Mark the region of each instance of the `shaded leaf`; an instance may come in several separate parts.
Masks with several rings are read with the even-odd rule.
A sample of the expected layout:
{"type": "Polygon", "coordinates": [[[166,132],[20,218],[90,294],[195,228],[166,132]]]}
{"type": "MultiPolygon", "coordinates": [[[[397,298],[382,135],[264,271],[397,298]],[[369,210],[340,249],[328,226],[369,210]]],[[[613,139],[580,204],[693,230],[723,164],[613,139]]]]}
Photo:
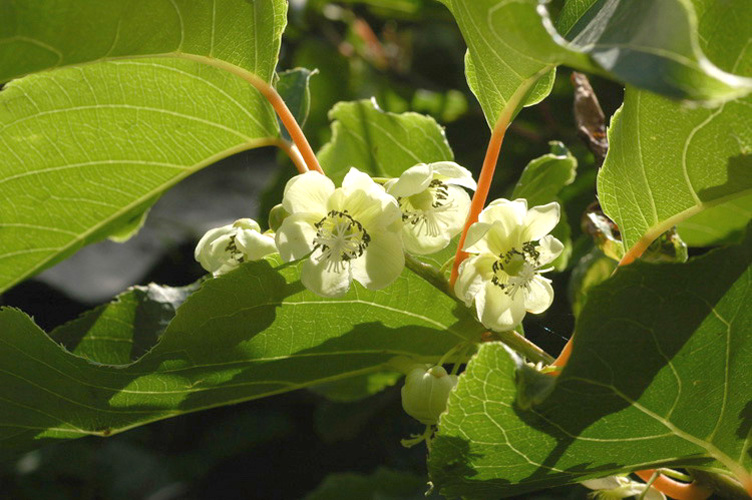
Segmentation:
{"type": "Polygon", "coordinates": [[[222,277],[209,280],[183,304],[155,347],[131,365],[116,367],[98,365],[65,351],[18,309],[0,309],[3,348],[0,353],[0,401],[0,441],[4,447],[25,449],[45,440],[73,438],[91,434],[107,435],[179,414],[271,395],[341,378],[384,370],[395,356],[407,356],[423,362],[435,362],[460,340],[479,337],[483,330],[466,309],[437,291],[422,279],[407,271],[386,291],[372,292],[355,285],[345,297],[335,300],[318,297],[304,289],[299,280],[298,266],[263,261],[248,263],[222,277]]]}
{"type": "Polygon", "coordinates": [[[157,285],[153,283],[147,286],[136,286],[121,294],[112,302],[98,307],[86,313],[80,317],[53,330],[49,335],[71,352],[96,363],[112,365],[126,365],[136,360],[154,346],[169,323],[174,317],[177,309],[198,287],[198,283],[184,287],[177,288],[157,285]]]}
{"type": "MultiPolygon", "coordinates": [[[[275,85],[278,92],[283,99],[298,123],[302,128],[305,124],[310,108],[310,95],[309,82],[311,77],[318,72],[315,70],[310,70],[303,68],[295,68],[277,74],[278,78],[275,85]]],[[[286,140],[291,141],[289,134],[280,122],[280,128],[282,136],[286,140]]]]}
{"type": "Polygon", "coordinates": [[[428,488],[425,478],[412,474],[383,468],[379,468],[370,475],[355,473],[339,473],[329,475],[315,491],[306,496],[304,500],[335,500],[368,499],[411,500],[436,499],[440,497],[436,494],[425,495],[428,488]]]}
{"type": "Polygon", "coordinates": [[[749,480],[752,468],[750,412],[752,387],[746,374],[752,359],[752,339],[747,333],[752,325],[752,311],[746,306],[752,298],[752,237],[744,245],[717,251],[685,264],[635,264],[620,268],[615,276],[592,290],[578,320],[571,359],[557,380],[552,393],[538,405],[525,409],[518,404],[516,375],[519,358],[500,344],[484,344],[460,380],[440,424],[439,437],[433,442],[430,462],[431,476],[446,495],[461,494],[470,498],[497,498],[608,475],[662,466],[673,467],[695,466],[749,480]]]}

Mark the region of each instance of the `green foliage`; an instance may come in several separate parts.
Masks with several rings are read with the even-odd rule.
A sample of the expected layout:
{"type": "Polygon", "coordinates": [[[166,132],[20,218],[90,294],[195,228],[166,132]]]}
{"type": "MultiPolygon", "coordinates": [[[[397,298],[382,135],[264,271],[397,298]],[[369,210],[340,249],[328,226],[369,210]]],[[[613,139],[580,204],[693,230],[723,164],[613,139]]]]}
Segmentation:
{"type": "Polygon", "coordinates": [[[749,309],[752,254],[752,237],[744,245],[718,251],[685,264],[635,264],[621,269],[615,276],[592,291],[578,321],[571,360],[557,379],[552,393],[539,404],[525,411],[518,404],[516,375],[521,359],[501,344],[484,344],[463,375],[440,423],[439,437],[432,444],[430,464],[432,478],[445,494],[479,498],[496,498],[606,475],[651,468],[659,464],[670,467],[695,466],[747,478],[751,469],[749,405],[752,389],[745,374],[752,359],[752,342],[747,334],[752,321],[749,309]]]}
{"type": "Polygon", "coordinates": [[[441,498],[434,494],[426,494],[427,485],[422,477],[407,473],[380,468],[369,475],[350,473],[331,474],[314,492],[305,497],[305,500],[348,500],[356,498],[365,500],[369,499],[412,500],[434,499],[441,498]]]}
{"type": "Polygon", "coordinates": [[[4,3],[0,8],[4,22],[0,28],[0,83],[42,70],[91,62],[138,57],[163,56],[181,57],[186,54],[205,56],[224,61],[255,74],[270,83],[276,66],[282,33],[286,24],[287,1],[281,0],[232,0],[211,3],[188,0],[138,0],[126,3],[116,0],[52,0],[41,4],[25,2],[4,3]]]}
{"type": "MultiPolygon", "coordinates": [[[[598,180],[598,192],[604,211],[619,225],[626,248],[631,248],[644,236],[653,238],[683,220],[713,206],[749,193],[752,186],[751,168],[752,131],[747,125],[752,96],[729,101],[715,108],[692,107],[632,88],[627,88],[624,105],[614,117],[609,131],[610,149],[598,180]]],[[[700,30],[707,51],[722,68],[743,75],[752,75],[752,53],[747,42],[752,33],[752,8],[746,3],[738,8],[717,6],[705,12],[700,30]]],[[[729,228],[726,221],[716,230],[727,234],[747,222],[736,217],[737,222],[729,228]]]]}
{"type": "MultiPolygon", "coordinates": [[[[490,126],[494,125],[500,116],[513,117],[522,105],[538,102],[547,95],[552,79],[533,88],[537,81],[560,63],[587,71],[595,70],[618,80],[668,96],[713,101],[727,100],[749,93],[752,88],[752,80],[725,73],[711,64],[699,49],[695,14],[687,1],[618,0],[609,2],[594,0],[572,0],[565,4],[558,27],[564,38],[555,32],[539,0],[500,2],[494,0],[442,0],[456,18],[468,46],[467,67],[468,83],[480,102],[490,126]]],[[[739,0],[734,8],[728,7],[728,11],[749,10],[743,0],[739,0]]]]}
{"type": "MultiPolygon", "coordinates": [[[[0,309],[0,323],[5,334],[0,385],[0,398],[7,402],[0,417],[0,435],[6,447],[29,448],[33,441],[113,434],[144,423],[196,410],[266,396],[324,382],[386,369],[394,356],[406,356],[433,362],[458,342],[479,337],[483,330],[465,309],[447,296],[437,296],[434,287],[408,271],[386,291],[372,292],[355,286],[343,299],[323,299],[302,288],[297,266],[263,262],[249,263],[220,278],[209,280],[186,300],[164,332],[159,343],[133,364],[116,367],[94,363],[65,351],[34,324],[30,318],[16,309],[0,309]]],[[[76,333],[90,339],[100,331],[91,314],[78,321],[76,333]]],[[[103,311],[104,321],[126,318],[118,309],[126,308],[132,315],[134,307],[124,300],[103,311]]],[[[135,337],[142,334],[136,313],[126,331],[135,337]]],[[[110,350],[107,359],[122,359],[122,355],[110,350]]],[[[93,349],[81,347],[91,358],[93,349]]]]}
{"type": "Polygon", "coordinates": [[[381,111],[374,101],[339,102],[330,112],[329,117],[332,122],[332,140],[321,149],[318,155],[323,168],[337,185],[349,170],[353,166],[374,176],[383,177],[397,177],[406,169],[417,164],[453,159],[453,154],[442,129],[433,118],[415,113],[404,113],[398,114],[381,111]]]}
{"type": "MultiPolygon", "coordinates": [[[[310,78],[317,72],[302,68],[297,68],[290,70],[278,73],[278,79],[275,85],[277,91],[280,95],[300,126],[304,127],[310,108],[310,93],[309,84],[310,78]]],[[[284,139],[291,141],[289,134],[280,122],[279,126],[284,139]]]]}

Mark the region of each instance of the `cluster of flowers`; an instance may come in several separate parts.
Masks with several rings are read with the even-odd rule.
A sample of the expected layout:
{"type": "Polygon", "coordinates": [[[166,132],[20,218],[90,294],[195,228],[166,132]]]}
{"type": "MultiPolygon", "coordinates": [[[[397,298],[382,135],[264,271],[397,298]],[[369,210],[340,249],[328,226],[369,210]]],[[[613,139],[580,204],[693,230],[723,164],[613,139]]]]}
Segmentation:
{"type": "MultiPolygon", "coordinates": [[[[464,188],[475,189],[476,185],[469,171],[453,162],[414,165],[397,178],[378,183],[353,167],[338,188],[325,176],[312,172],[297,175],[287,183],[281,206],[284,217],[275,234],[262,234],[259,225],[251,219],[240,219],[233,224],[213,229],[206,233],[196,247],[195,257],[207,271],[219,276],[248,260],[257,260],[277,251],[285,262],[302,260],[301,281],[308,289],[321,296],[336,297],[347,293],[354,279],[368,289],[379,290],[395,281],[405,266],[404,252],[416,255],[431,254],[443,249],[463,229],[471,200],[464,188]]],[[[560,241],[548,234],[560,220],[559,204],[553,203],[528,209],[526,201],[498,199],[488,205],[468,231],[464,248],[471,256],[462,262],[454,289],[457,297],[469,307],[474,304],[479,319],[487,328],[498,331],[512,330],[521,322],[526,312],[541,313],[551,305],[554,293],[549,280],[541,276],[564,248],[560,241]]]]}

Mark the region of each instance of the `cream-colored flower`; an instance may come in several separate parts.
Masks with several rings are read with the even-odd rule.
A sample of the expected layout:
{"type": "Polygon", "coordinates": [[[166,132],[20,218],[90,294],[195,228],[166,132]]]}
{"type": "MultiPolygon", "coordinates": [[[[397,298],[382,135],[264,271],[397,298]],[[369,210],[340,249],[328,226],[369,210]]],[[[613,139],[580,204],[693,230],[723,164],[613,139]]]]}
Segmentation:
{"type": "Polygon", "coordinates": [[[457,375],[449,375],[442,366],[418,365],[407,374],[404,385],[401,391],[403,409],[410,416],[427,425],[436,424],[441,414],[445,411],[450,391],[457,383],[458,379],[457,375]]]}
{"type": "Polygon", "coordinates": [[[560,213],[559,205],[555,202],[529,209],[524,199],[512,201],[500,199],[493,202],[480,213],[479,220],[470,227],[465,242],[464,251],[471,254],[460,266],[455,288],[455,294],[469,306],[474,302],[478,318],[487,328],[498,331],[511,330],[521,322],[526,312],[541,313],[551,305],[554,293],[549,281],[540,274],[553,269],[543,267],[552,262],[563,250],[563,244],[548,233],[558,224],[560,213]]]}
{"type": "Polygon", "coordinates": [[[403,241],[406,251],[415,254],[430,254],[445,248],[453,237],[461,231],[466,219],[470,204],[470,197],[463,188],[476,189],[476,184],[468,170],[453,162],[443,161],[429,164],[418,164],[408,169],[397,179],[392,179],[385,184],[388,193],[397,198],[402,212],[403,226],[403,241]]]}
{"type": "Polygon", "coordinates": [[[604,478],[582,481],[581,484],[590,489],[594,490],[591,496],[599,500],[612,500],[630,497],[638,497],[644,493],[644,500],[666,500],[666,496],[655,488],[649,487],[644,483],[632,480],[627,477],[621,476],[610,476],[604,478]]]}
{"type": "Polygon", "coordinates": [[[254,220],[247,218],[237,220],[231,224],[209,230],[201,239],[195,249],[194,256],[204,269],[212,273],[215,277],[230,271],[245,261],[255,261],[277,251],[273,237],[261,233],[260,227],[254,220]]]}
{"type": "Polygon", "coordinates": [[[404,256],[401,237],[401,214],[396,200],[366,174],[352,168],[343,180],[342,187],[336,188],[330,179],[313,171],[295,176],[286,185],[282,205],[290,215],[285,218],[276,234],[276,244],[284,261],[291,261],[311,256],[302,266],[301,280],[305,287],[321,296],[338,296],[347,292],[353,279],[369,289],[378,290],[392,283],[399,275],[404,267],[404,256]]]}

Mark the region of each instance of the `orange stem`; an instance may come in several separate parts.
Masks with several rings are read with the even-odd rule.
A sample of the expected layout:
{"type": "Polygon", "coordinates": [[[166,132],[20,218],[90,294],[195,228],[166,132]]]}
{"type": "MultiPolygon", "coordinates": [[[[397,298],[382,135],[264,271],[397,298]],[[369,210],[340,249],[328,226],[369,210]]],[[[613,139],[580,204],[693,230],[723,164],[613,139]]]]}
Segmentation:
{"type": "MultiPolygon", "coordinates": [[[[713,491],[701,485],[694,481],[690,483],[683,483],[672,479],[660,473],[651,486],[666,495],[676,500],[706,500],[712,493],[713,491]]],[[[636,475],[646,482],[650,481],[656,471],[652,469],[634,472],[636,475]]]]}
{"type": "Polygon", "coordinates": [[[499,119],[495,126],[490,139],[479,177],[477,189],[472,199],[467,219],[460,238],[452,269],[450,276],[450,287],[453,287],[458,276],[458,269],[460,264],[467,256],[463,249],[469,227],[478,220],[478,216],[483,209],[489,192],[501,147],[509,120],[499,119]]]}
{"type": "Polygon", "coordinates": [[[309,170],[304,160],[296,146],[280,138],[275,144],[277,147],[286,153],[296,167],[299,173],[305,173],[309,170]]]}
{"type": "Polygon", "coordinates": [[[275,110],[290,136],[297,147],[309,170],[315,170],[324,175],[324,173],[307,139],[299,125],[282,98],[273,87],[254,75],[247,80],[267,99],[275,110]]]}

